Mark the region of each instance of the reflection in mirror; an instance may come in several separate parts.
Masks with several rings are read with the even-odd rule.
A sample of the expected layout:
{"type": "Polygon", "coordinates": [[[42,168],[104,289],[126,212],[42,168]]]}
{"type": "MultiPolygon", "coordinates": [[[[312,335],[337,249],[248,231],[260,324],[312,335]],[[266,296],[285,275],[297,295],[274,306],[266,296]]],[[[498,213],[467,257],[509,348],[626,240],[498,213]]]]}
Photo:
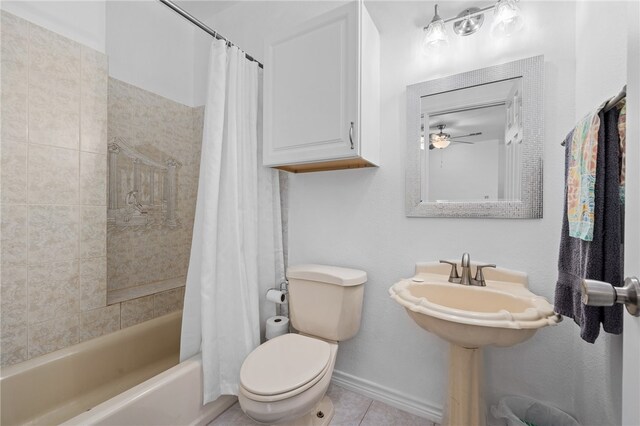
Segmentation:
{"type": "Polygon", "coordinates": [[[542,160],[544,125],[543,108],[544,56],[536,56],[507,63],[417,83],[407,86],[407,133],[406,190],[405,204],[407,216],[413,217],[498,218],[542,218],[542,160]]]}
{"type": "Polygon", "coordinates": [[[420,139],[421,199],[428,202],[521,200],[521,146],[523,139],[522,100],[522,77],[500,81],[421,97],[421,135],[420,139]]]}

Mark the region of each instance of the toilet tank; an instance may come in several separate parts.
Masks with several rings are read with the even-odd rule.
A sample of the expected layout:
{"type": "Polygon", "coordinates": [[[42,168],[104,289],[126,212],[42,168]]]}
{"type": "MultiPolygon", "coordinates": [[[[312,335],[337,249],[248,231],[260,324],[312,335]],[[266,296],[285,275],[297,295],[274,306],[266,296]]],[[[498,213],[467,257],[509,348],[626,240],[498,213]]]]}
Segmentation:
{"type": "Polygon", "coordinates": [[[294,328],[302,333],[332,341],[341,341],[349,339],[357,333],[360,327],[364,286],[367,279],[366,271],[324,265],[309,264],[288,267],[287,276],[289,284],[289,305],[291,321],[294,328]]]}

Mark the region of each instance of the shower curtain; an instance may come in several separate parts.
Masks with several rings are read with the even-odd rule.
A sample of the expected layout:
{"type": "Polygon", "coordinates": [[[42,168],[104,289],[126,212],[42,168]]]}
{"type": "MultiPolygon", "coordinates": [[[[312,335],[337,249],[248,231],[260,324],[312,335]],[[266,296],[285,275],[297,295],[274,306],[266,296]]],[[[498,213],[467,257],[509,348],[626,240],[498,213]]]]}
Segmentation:
{"type": "Polygon", "coordinates": [[[202,352],[204,405],[224,394],[238,395],[240,368],[245,358],[260,342],[261,320],[273,314],[275,306],[259,305],[265,291],[284,279],[279,185],[277,171],[261,166],[261,75],[256,62],[248,61],[237,47],[227,47],[223,40],[214,40],[211,47],[198,191],[191,252],[187,278],[182,327],[180,361],[202,352]]]}

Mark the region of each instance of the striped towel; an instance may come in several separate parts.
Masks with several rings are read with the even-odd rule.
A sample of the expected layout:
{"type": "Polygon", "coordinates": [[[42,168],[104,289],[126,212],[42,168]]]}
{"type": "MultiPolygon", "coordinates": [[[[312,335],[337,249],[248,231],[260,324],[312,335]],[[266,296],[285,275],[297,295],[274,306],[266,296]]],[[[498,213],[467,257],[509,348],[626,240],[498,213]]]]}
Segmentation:
{"type": "Polygon", "coordinates": [[[599,107],[580,120],[574,129],[571,143],[569,147],[570,152],[567,181],[567,210],[569,230],[569,236],[588,241],[593,241],[596,168],[598,148],[598,137],[600,126],[599,113],[607,102],[603,102],[599,107]]]}

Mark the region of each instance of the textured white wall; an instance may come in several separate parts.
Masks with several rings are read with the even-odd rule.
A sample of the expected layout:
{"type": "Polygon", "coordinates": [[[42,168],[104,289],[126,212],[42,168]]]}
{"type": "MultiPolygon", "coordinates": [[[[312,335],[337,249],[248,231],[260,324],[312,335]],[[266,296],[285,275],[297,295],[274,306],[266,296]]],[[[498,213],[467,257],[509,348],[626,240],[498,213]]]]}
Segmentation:
{"type": "Polygon", "coordinates": [[[91,1],[0,1],[0,8],[29,21],[101,52],[105,53],[105,1],[95,0],[91,1]]]}
{"type": "Polygon", "coordinates": [[[576,7],[576,119],[580,119],[592,109],[605,100],[617,94],[626,82],[627,48],[626,16],[628,1],[612,1],[604,2],[578,1],[576,7]]]}
{"type": "MultiPolygon", "coordinates": [[[[369,10],[381,33],[382,165],[379,169],[328,172],[290,176],[290,263],[315,262],[362,268],[368,272],[362,327],[355,339],[341,343],[336,369],[434,404],[442,404],[446,382],[447,344],[420,329],[388,296],[387,288],[400,278],[412,275],[415,262],[460,256],[466,250],[472,257],[530,273],[531,290],[553,300],[562,210],[564,149],[559,145],[576,119],[576,3],[568,2],[523,2],[519,3],[528,20],[527,30],[509,40],[492,40],[486,27],[470,38],[453,38],[449,52],[437,57],[424,57],[419,53],[420,27],[431,19],[432,5],[425,2],[367,2],[369,10]],[[405,125],[405,87],[410,84],[540,54],[545,54],[544,218],[540,220],[472,220],[409,218],[404,215],[405,125]]],[[[607,339],[594,346],[581,343],[576,326],[569,320],[554,328],[544,329],[529,341],[511,348],[489,348],[486,352],[487,395],[490,403],[505,394],[523,394],[549,401],[575,415],[585,424],[611,424],[620,423],[614,401],[616,384],[606,379],[617,357],[607,360],[607,339]],[[584,359],[590,357],[589,371],[583,367],[584,359]],[[582,380],[593,375],[600,380],[582,380]]],[[[293,25],[336,6],[322,2],[244,2],[208,19],[210,23],[252,54],[262,59],[264,36],[281,25],[293,25]]],[[[440,15],[451,16],[460,12],[455,2],[442,3],[440,15]]],[[[603,23],[591,29],[604,36],[610,24],[603,23]]]]}
{"type": "Polygon", "coordinates": [[[107,27],[106,48],[110,64],[110,76],[189,106],[196,106],[202,104],[195,102],[195,92],[201,89],[194,84],[195,67],[207,67],[201,63],[196,64],[196,55],[208,57],[208,50],[202,50],[202,44],[198,41],[210,38],[183,18],[157,1],[107,1],[107,27]]]}

